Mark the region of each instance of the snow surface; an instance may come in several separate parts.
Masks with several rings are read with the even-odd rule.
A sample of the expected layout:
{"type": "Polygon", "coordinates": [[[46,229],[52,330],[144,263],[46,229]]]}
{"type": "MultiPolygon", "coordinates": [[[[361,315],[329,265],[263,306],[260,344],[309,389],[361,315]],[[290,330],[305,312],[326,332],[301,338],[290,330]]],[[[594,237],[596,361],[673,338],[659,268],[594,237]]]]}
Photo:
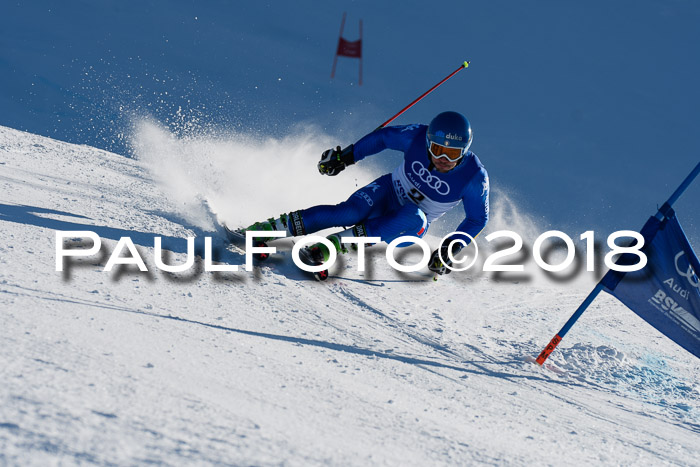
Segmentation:
{"type": "MultiPolygon", "coordinates": [[[[381,250],[368,250],[368,272],[360,273],[352,254],[334,269],[328,283],[319,284],[290,263],[290,240],[281,240],[280,253],[252,272],[204,273],[200,259],[192,273],[168,274],[154,269],[153,238],[160,235],[170,252],[167,262],[184,263],[187,235],[213,236],[218,258],[226,264],[244,264],[240,250],[224,247],[214,223],[216,208],[223,219],[233,215],[220,198],[193,203],[187,182],[208,175],[212,193],[220,192],[216,185],[244,162],[235,154],[257,146],[245,140],[177,140],[155,125],[146,125],[139,135],[141,156],[136,159],[0,127],[0,465],[78,464],[393,465],[449,465],[454,464],[697,465],[700,458],[700,362],[665,338],[609,296],[599,297],[554,353],[546,369],[531,362],[590,289],[590,280],[560,282],[456,272],[435,282],[425,273],[399,274],[388,266],[381,250]],[[70,261],[64,274],[55,270],[55,230],[90,230],[99,233],[104,245],[102,257],[70,261]],[[104,272],[105,262],[121,236],[130,236],[148,265],[148,274],[127,266],[104,272]],[[218,178],[189,160],[192,150],[223,173],[218,178]],[[159,149],[172,159],[155,160],[159,149]],[[220,159],[229,152],[233,169],[220,159]]],[[[236,205],[249,216],[255,209],[242,197],[236,205]]],[[[288,202],[301,202],[307,194],[300,189],[288,202]]],[[[304,149],[309,141],[297,140],[285,144],[304,149]]]]}

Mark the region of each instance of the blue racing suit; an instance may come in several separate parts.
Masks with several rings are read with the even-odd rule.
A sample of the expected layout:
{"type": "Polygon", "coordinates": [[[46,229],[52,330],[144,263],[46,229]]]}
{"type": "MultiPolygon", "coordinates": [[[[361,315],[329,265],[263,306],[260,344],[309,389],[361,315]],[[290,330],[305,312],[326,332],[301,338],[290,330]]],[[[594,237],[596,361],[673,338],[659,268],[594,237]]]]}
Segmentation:
{"type": "MultiPolygon", "coordinates": [[[[404,152],[404,161],[390,174],[383,175],[351,195],[346,201],[334,206],[327,205],[317,206],[301,211],[305,230],[309,233],[331,227],[348,227],[360,224],[364,225],[366,235],[380,237],[387,243],[403,235],[423,237],[431,223],[462,201],[465,212],[465,218],[456,230],[476,237],[487,224],[489,213],[489,182],[487,172],[475,154],[469,151],[455,168],[446,173],[439,172],[432,166],[430,156],[427,150],[426,125],[412,125],[387,127],[375,131],[360,139],[354,146],[354,162],[387,149],[404,152]]],[[[469,243],[468,236],[455,235],[451,238],[459,238],[469,243]]]]}

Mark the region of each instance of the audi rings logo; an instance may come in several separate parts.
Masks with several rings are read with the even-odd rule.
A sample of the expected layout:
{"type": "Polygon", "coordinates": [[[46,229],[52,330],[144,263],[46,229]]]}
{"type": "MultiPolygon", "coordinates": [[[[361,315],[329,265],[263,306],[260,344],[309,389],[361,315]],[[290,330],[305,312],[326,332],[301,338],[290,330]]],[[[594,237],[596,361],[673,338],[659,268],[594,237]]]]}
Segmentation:
{"type": "Polygon", "coordinates": [[[432,188],[442,195],[446,195],[449,193],[450,189],[449,185],[438,177],[431,175],[429,171],[418,161],[414,161],[411,167],[414,174],[415,174],[424,182],[431,188],[432,188]]]}
{"type": "Polygon", "coordinates": [[[683,271],[679,268],[678,261],[681,256],[685,254],[683,250],[675,256],[675,266],[678,274],[681,276],[686,278],[690,284],[692,286],[700,289],[700,280],[693,269],[689,263],[687,270],[683,271]]]}

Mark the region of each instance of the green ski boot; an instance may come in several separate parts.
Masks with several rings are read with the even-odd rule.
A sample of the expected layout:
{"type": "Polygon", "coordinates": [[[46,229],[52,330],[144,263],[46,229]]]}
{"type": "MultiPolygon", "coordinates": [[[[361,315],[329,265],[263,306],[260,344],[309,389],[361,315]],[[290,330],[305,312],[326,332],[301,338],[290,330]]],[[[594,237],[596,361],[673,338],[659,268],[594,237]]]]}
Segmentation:
{"type": "MultiPolygon", "coordinates": [[[[320,242],[306,247],[300,250],[300,259],[306,264],[310,266],[318,266],[328,261],[330,257],[330,250],[324,243],[320,242]]],[[[344,254],[348,252],[341,242],[341,238],[337,235],[330,235],[326,238],[331,242],[337,253],[344,254]]],[[[313,274],[316,279],[320,281],[325,281],[329,276],[329,272],[327,269],[315,272],[313,274]]]]}

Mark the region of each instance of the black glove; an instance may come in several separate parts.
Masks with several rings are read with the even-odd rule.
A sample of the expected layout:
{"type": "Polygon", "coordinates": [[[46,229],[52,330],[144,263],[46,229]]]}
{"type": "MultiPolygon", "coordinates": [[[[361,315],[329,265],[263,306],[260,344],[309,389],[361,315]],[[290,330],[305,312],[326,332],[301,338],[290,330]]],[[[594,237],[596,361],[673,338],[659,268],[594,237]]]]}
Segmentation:
{"type": "Polygon", "coordinates": [[[318,164],[318,170],[323,175],[335,176],[345,169],[349,165],[354,164],[354,145],[351,145],[341,150],[341,146],[338,146],[334,149],[329,149],[323,152],[322,157],[318,164]]]}
{"type": "Polygon", "coordinates": [[[453,258],[463,247],[462,243],[458,241],[454,241],[450,239],[446,239],[441,246],[432,253],[428,266],[429,270],[437,274],[448,274],[452,271],[447,266],[452,266],[452,262],[450,259],[449,252],[450,248],[453,258]],[[441,255],[442,261],[440,258],[441,255]]]}

